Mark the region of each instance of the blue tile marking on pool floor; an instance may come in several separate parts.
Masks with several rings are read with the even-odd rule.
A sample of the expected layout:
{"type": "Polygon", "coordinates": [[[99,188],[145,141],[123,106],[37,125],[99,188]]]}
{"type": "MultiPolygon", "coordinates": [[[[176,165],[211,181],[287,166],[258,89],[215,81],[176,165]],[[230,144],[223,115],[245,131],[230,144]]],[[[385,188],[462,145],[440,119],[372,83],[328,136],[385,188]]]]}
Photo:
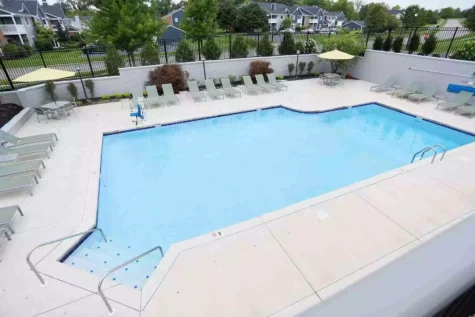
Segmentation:
{"type": "MultiPolygon", "coordinates": [[[[377,105],[367,105],[353,108],[314,114],[304,113],[278,108],[230,115],[104,136],[98,210],[98,227],[103,230],[110,242],[105,244],[97,232],[90,235],[64,262],[100,276],[113,267],[157,245],[161,245],[165,253],[172,243],[188,239],[226,227],[385,172],[409,163],[414,153],[427,146],[442,143],[449,150],[475,141],[474,136],[439,125],[377,105]]],[[[112,274],[111,279],[140,289],[159,262],[161,256],[157,251],[112,274]]]]}

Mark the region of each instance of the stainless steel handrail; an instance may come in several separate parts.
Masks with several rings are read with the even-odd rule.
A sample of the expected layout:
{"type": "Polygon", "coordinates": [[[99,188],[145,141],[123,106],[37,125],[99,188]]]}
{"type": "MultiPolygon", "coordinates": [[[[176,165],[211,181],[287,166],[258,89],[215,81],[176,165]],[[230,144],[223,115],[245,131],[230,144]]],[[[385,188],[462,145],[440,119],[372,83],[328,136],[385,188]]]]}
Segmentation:
{"type": "Polygon", "coordinates": [[[91,232],[98,231],[100,232],[105,242],[107,243],[107,240],[101,228],[96,228],[94,229],[93,229],[78,233],[64,237],[50,241],[41,244],[32,249],[28,254],[26,258],[26,260],[31,269],[40,281],[42,285],[46,285],[46,283],[39,273],[30,259],[32,253],[38,248],[47,245],[62,241],[71,238],[86,234],[91,232]]]}
{"type": "Polygon", "coordinates": [[[433,146],[433,147],[437,147],[437,146],[443,149],[443,153],[440,159],[441,162],[444,157],[447,151],[446,147],[441,144],[436,144],[434,145],[433,146]]]}
{"type": "Polygon", "coordinates": [[[413,159],[412,157],[411,163],[413,163],[415,159],[418,154],[421,154],[420,157],[422,159],[424,154],[428,151],[432,150],[433,152],[434,150],[434,155],[432,159],[431,163],[433,163],[437,154],[437,151],[432,147],[427,147],[423,149],[414,154],[413,159]]]}
{"type": "Polygon", "coordinates": [[[106,277],[113,272],[127,265],[148,254],[158,249],[159,249],[162,257],[162,259],[164,255],[161,246],[157,246],[153,248],[117,266],[108,271],[101,279],[98,285],[98,292],[101,297],[103,300],[109,312],[109,315],[113,315],[115,312],[113,308],[111,306],[104,293],[102,289],[102,285],[106,277]]]}

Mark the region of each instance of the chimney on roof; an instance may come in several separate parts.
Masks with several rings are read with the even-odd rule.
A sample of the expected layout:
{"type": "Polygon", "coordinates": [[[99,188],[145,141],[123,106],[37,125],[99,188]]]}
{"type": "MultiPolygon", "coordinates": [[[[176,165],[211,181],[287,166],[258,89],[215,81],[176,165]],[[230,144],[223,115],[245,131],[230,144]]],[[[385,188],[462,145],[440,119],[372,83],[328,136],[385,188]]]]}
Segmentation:
{"type": "Polygon", "coordinates": [[[42,0],[42,5],[47,5],[47,1],[46,0],[42,0]]]}
{"type": "Polygon", "coordinates": [[[276,4],[275,3],[271,3],[271,10],[274,11],[276,10],[276,4]]]}

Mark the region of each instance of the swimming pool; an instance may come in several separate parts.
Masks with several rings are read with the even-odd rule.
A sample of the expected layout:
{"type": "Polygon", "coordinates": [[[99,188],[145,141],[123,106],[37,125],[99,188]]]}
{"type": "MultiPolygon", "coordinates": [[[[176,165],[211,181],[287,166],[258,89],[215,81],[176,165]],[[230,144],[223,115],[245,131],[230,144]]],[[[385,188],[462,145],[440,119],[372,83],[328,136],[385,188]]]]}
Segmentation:
{"type": "MultiPolygon", "coordinates": [[[[449,150],[475,141],[474,136],[374,104],[351,108],[313,114],[296,112],[280,107],[271,109],[224,116],[103,136],[102,156],[97,226],[103,230],[110,242],[105,244],[97,233],[91,235],[69,255],[64,262],[98,275],[144,251],[160,244],[166,252],[172,243],[188,239],[232,225],[385,172],[410,163],[414,153],[427,146],[441,143],[449,150]]],[[[160,253],[156,252],[111,275],[112,279],[139,289],[160,260],[160,253]]]]}

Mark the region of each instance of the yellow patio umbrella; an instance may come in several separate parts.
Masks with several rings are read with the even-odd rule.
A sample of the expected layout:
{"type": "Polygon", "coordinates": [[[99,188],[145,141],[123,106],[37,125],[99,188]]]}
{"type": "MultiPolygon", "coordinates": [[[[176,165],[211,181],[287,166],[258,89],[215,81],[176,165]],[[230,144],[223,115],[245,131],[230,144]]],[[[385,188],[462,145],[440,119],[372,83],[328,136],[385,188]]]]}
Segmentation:
{"type": "Polygon", "coordinates": [[[55,80],[75,76],[76,72],[65,71],[49,68],[41,68],[32,72],[21,76],[13,80],[15,82],[35,82],[55,80]]]}
{"type": "Polygon", "coordinates": [[[337,71],[338,67],[338,61],[343,60],[350,60],[356,57],[352,55],[335,49],[331,51],[323,53],[318,55],[319,58],[326,59],[330,61],[332,68],[332,72],[334,73],[337,71]]]}

